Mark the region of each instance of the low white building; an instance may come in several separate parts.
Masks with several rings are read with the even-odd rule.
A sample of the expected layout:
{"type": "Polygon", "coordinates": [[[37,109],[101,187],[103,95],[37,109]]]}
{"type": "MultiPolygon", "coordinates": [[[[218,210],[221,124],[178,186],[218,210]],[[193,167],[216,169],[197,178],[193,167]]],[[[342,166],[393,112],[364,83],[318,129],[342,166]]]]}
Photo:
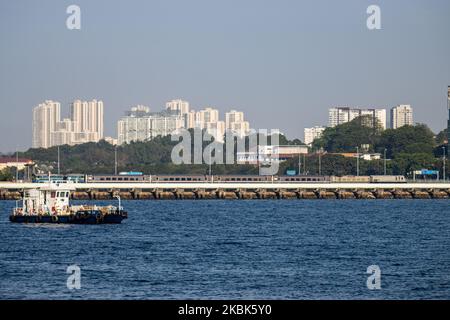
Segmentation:
{"type": "Polygon", "coordinates": [[[307,145],[311,146],[314,140],[320,138],[326,128],[327,127],[321,126],[313,126],[315,127],[308,128],[304,128],[304,143],[307,145]]]}
{"type": "Polygon", "coordinates": [[[252,164],[265,163],[280,162],[288,160],[288,159],[297,157],[301,155],[308,154],[308,147],[305,145],[279,145],[275,146],[269,145],[265,145],[260,147],[259,145],[257,149],[253,149],[245,152],[237,152],[237,164],[252,164]]]}
{"type": "Polygon", "coordinates": [[[363,153],[365,154],[360,154],[360,158],[367,161],[378,160],[382,159],[381,158],[381,154],[379,153],[363,153]]]}
{"type": "Polygon", "coordinates": [[[118,140],[112,137],[107,136],[107,137],[104,138],[103,140],[104,140],[108,143],[112,145],[116,145],[118,144],[118,140]]]}
{"type": "Polygon", "coordinates": [[[7,168],[18,168],[18,170],[22,170],[27,166],[33,165],[34,163],[32,160],[28,159],[22,159],[20,158],[18,159],[14,157],[1,157],[0,160],[0,171],[1,171],[7,168]]]}

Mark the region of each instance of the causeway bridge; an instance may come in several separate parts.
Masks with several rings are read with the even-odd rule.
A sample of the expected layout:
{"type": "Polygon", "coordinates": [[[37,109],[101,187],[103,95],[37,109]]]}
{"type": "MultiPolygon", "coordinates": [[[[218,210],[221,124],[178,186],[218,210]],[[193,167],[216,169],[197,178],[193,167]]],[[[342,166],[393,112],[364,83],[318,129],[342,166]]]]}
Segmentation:
{"type": "MultiPolygon", "coordinates": [[[[71,187],[75,189],[70,196],[75,200],[106,200],[119,196],[123,199],[153,199],[157,200],[170,199],[450,199],[450,182],[367,183],[302,182],[180,182],[153,182],[85,183],[70,183],[71,187]]],[[[35,188],[45,185],[45,183],[0,182],[0,200],[20,200],[25,190],[35,188]]]]}

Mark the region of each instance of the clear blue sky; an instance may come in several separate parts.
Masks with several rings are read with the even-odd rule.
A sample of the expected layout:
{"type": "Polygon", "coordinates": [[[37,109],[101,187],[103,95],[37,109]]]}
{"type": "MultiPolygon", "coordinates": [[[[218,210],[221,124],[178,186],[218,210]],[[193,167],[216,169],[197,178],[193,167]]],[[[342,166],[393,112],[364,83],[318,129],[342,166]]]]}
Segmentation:
{"type": "Polygon", "coordinates": [[[187,0],[105,1],[98,0],[48,1],[0,0],[0,152],[28,149],[31,144],[32,107],[48,98],[61,102],[65,113],[72,99],[102,99],[105,103],[105,126],[107,135],[116,135],[116,122],[126,109],[135,104],[149,104],[153,110],[160,110],[168,99],[181,98],[188,100],[195,109],[215,105],[222,113],[232,108],[243,110],[254,128],[279,128],[291,138],[303,136],[303,127],[327,124],[327,108],[337,105],[389,108],[399,103],[412,104],[415,112],[415,121],[426,123],[436,132],[446,127],[446,89],[450,82],[450,0],[404,0],[386,1],[344,0],[340,1],[258,0],[187,0]],[[366,28],[366,9],[371,3],[381,6],[382,30],[371,31],[366,28]],[[66,28],[66,7],[74,3],[81,7],[81,31],[71,31],[66,28]]]}

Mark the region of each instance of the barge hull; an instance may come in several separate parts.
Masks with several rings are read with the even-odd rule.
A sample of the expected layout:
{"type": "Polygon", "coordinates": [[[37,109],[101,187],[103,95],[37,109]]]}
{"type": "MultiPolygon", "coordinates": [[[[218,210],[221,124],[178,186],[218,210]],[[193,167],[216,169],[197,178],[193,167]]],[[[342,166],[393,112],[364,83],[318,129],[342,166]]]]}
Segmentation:
{"type": "Polygon", "coordinates": [[[121,224],[122,220],[127,218],[126,216],[118,215],[107,215],[102,217],[90,216],[86,217],[72,216],[47,216],[49,215],[41,216],[28,216],[10,215],[10,221],[16,223],[27,223],[34,224],[38,223],[43,224],[121,224]]]}

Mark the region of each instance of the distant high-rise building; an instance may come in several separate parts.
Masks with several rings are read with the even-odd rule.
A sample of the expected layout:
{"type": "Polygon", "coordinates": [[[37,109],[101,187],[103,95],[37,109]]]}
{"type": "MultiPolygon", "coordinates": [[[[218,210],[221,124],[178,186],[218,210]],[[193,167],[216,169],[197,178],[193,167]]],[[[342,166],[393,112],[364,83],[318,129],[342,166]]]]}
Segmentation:
{"type": "Polygon", "coordinates": [[[75,143],[97,142],[103,138],[104,132],[104,109],[103,102],[95,100],[88,101],[75,100],[70,106],[70,111],[71,119],[74,124],[74,135],[75,143]]]}
{"type": "Polygon", "coordinates": [[[245,121],[244,120],[244,114],[245,113],[234,110],[230,110],[232,111],[227,112],[225,116],[225,124],[226,130],[228,130],[236,134],[240,137],[247,135],[250,129],[250,127],[249,122],[245,121]]]}
{"type": "Polygon", "coordinates": [[[411,106],[409,105],[400,105],[393,107],[391,110],[391,117],[390,121],[391,125],[390,126],[392,129],[396,129],[406,125],[413,125],[413,110],[411,106]]]}
{"type": "Polygon", "coordinates": [[[371,123],[365,124],[373,126],[377,121],[383,129],[386,129],[386,109],[364,109],[344,107],[337,107],[335,108],[329,108],[329,126],[334,127],[351,121],[358,117],[365,116],[370,116],[371,123]]]}
{"type": "Polygon", "coordinates": [[[217,121],[215,122],[207,122],[206,125],[206,132],[213,136],[215,141],[222,142],[224,142],[225,126],[225,122],[223,121],[217,121]]]}
{"type": "Polygon", "coordinates": [[[232,124],[235,123],[243,122],[244,120],[244,113],[239,111],[233,110],[231,110],[225,114],[226,122],[227,129],[232,129],[232,124]]]}
{"type": "Polygon", "coordinates": [[[176,99],[166,103],[166,110],[173,113],[181,115],[184,119],[184,127],[188,129],[190,128],[194,128],[195,126],[195,111],[191,111],[190,108],[189,102],[181,100],[182,99],[176,99]]]}
{"type": "Polygon", "coordinates": [[[150,108],[143,106],[132,107],[131,111],[126,112],[125,116],[120,119],[117,124],[118,136],[117,144],[129,143],[133,141],[145,141],[150,140],[158,136],[166,136],[184,127],[184,117],[177,113],[173,113],[173,110],[168,110],[158,113],[154,112],[150,112],[150,108]]]}
{"type": "Polygon", "coordinates": [[[195,128],[196,126],[196,113],[194,110],[190,110],[189,113],[185,114],[185,128],[188,129],[195,128]]]}
{"type": "Polygon", "coordinates": [[[329,111],[329,118],[328,122],[330,127],[334,127],[336,126],[350,121],[351,113],[352,108],[351,110],[349,107],[338,107],[334,108],[330,108],[329,111]]]}
{"type": "Polygon", "coordinates": [[[189,112],[189,102],[181,100],[182,99],[175,99],[177,100],[173,100],[166,103],[166,109],[172,111],[176,111],[180,113],[182,115],[188,114],[189,112]]]}
{"type": "Polygon", "coordinates": [[[450,122],[450,86],[448,86],[448,116],[447,133],[447,152],[450,158],[450,156],[450,122]]]}
{"type": "Polygon", "coordinates": [[[314,126],[316,127],[306,128],[304,130],[304,143],[307,145],[311,145],[315,139],[320,138],[323,132],[326,128],[322,126],[314,126]]]}
{"type": "Polygon", "coordinates": [[[215,141],[224,142],[225,126],[225,121],[219,121],[219,110],[209,107],[206,108],[195,113],[195,128],[204,129],[208,133],[214,137],[215,141]]]}
{"type": "Polygon", "coordinates": [[[199,128],[206,129],[208,123],[214,123],[218,121],[219,121],[219,111],[216,109],[209,107],[206,108],[197,112],[195,121],[196,123],[196,127],[199,128]]]}
{"type": "Polygon", "coordinates": [[[57,130],[58,124],[60,121],[60,103],[50,100],[46,100],[45,102],[40,104],[33,109],[33,116],[32,129],[33,133],[32,146],[34,148],[48,148],[54,145],[53,143],[52,134],[57,130]]]}
{"type": "Polygon", "coordinates": [[[70,145],[74,144],[75,139],[74,138],[74,124],[72,120],[66,118],[59,122],[58,122],[56,131],[51,133],[52,139],[52,145],[63,145],[67,144],[70,145]]]}
{"type": "Polygon", "coordinates": [[[48,100],[33,109],[33,140],[32,144],[34,148],[47,148],[59,145],[67,144],[71,145],[89,142],[97,142],[103,138],[104,125],[103,122],[103,102],[95,100],[89,101],[90,102],[77,100],[72,103],[70,107],[70,119],[65,119],[61,120],[60,103],[48,100]]]}

